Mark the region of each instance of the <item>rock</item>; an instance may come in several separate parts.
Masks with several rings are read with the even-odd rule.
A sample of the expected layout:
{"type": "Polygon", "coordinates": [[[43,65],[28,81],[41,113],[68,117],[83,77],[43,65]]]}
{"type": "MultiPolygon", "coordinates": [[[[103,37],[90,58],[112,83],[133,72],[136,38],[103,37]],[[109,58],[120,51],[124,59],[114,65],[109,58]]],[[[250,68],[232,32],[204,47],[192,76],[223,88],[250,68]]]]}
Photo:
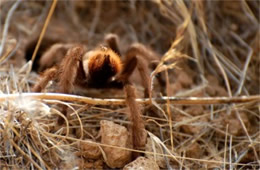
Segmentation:
{"type": "Polygon", "coordinates": [[[124,170],[159,170],[159,167],[156,163],[156,162],[150,159],[143,157],[138,157],[136,160],[126,165],[123,169],[124,170]]]}
{"type": "MultiPolygon", "coordinates": [[[[130,140],[129,133],[125,127],[114,123],[110,121],[102,120],[101,123],[101,143],[103,144],[115,146],[119,147],[128,148],[130,145],[130,140]]],[[[131,160],[131,151],[126,150],[112,147],[108,147],[104,146],[102,147],[104,151],[106,156],[105,161],[108,166],[112,168],[120,168],[122,167],[131,160]]]]}
{"type": "Polygon", "coordinates": [[[89,142],[80,142],[78,143],[78,147],[80,150],[79,154],[82,156],[85,156],[83,157],[93,159],[97,159],[101,156],[101,152],[100,149],[97,145],[89,143],[92,141],[90,140],[87,141],[91,141],[89,142]]]}
{"type": "MultiPolygon", "coordinates": [[[[163,150],[162,147],[158,146],[158,144],[154,143],[153,145],[153,141],[149,138],[148,138],[145,149],[145,151],[149,152],[153,152],[161,154],[163,154],[163,150]]],[[[166,164],[165,160],[163,156],[150,154],[147,154],[145,155],[148,159],[153,160],[157,163],[158,166],[162,168],[166,168],[166,164]]]]}

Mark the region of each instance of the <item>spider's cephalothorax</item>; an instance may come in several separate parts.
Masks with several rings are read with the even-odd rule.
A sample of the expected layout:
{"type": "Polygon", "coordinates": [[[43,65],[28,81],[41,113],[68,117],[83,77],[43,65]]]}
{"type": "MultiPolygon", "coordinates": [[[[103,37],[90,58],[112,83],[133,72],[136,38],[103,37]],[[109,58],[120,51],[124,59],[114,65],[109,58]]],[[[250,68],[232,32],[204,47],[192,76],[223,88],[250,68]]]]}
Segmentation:
{"type": "MultiPolygon", "coordinates": [[[[49,81],[55,79],[58,81],[58,86],[56,91],[62,93],[72,93],[74,84],[87,88],[91,87],[94,88],[123,88],[126,95],[126,103],[128,106],[130,111],[131,131],[133,142],[133,147],[137,149],[145,145],[146,134],[144,128],[144,124],[141,115],[141,110],[135,100],[136,96],[134,87],[131,83],[129,79],[136,67],[141,75],[142,84],[144,87],[144,96],[147,97],[150,91],[149,86],[150,78],[149,80],[148,67],[149,63],[145,62],[159,59],[153,52],[141,44],[135,44],[131,45],[126,52],[123,60],[121,60],[121,53],[118,44],[118,38],[115,34],[110,34],[105,37],[105,41],[108,47],[102,46],[86,52],[85,47],[81,45],[53,45],[53,47],[42,56],[42,61],[48,64],[47,60],[54,60],[54,54],[60,49],[69,48],[66,55],[59,64],[48,69],[43,73],[42,77],[35,85],[32,90],[35,92],[41,92],[46,86],[49,81]]],[[[67,113],[66,106],[61,108],[65,116],[67,113]]],[[[63,123],[63,119],[60,116],[59,123],[63,123]]],[[[46,65],[42,64],[41,67],[46,69],[46,65]]],[[[55,62],[49,61],[50,64],[55,62]]]]}
{"type": "Polygon", "coordinates": [[[88,83],[89,87],[100,88],[105,88],[107,84],[112,81],[114,76],[118,74],[122,69],[122,64],[119,55],[109,48],[102,46],[101,47],[95,50],[96,51],[91,51],[86,53],[83,58],[83,66],[88,83]]]}

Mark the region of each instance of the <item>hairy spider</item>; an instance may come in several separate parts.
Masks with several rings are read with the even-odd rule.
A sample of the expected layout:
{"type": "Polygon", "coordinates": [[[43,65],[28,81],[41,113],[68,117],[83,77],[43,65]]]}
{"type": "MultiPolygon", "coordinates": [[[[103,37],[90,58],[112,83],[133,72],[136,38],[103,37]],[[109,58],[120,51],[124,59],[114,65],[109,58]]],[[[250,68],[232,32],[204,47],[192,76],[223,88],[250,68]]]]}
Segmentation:
{"type": "MultiPolygon", "coordinates": [[[[142,84],[144,88],[144,96],[149,97],[149,74],[147,61],[158,59],[156,54],[143,45],[138,43],[131,45],[126,52],[124,60],[121,59],[121,52],[118,45],[118,37],[114,34],[110,34],[105,37],[106,46],[100,46],[90,51],[86,51],[85,47],[79,44],[75,45],[64,45],[58,44],[54,45],[44,54],[40,60],[40,66],[44,68],[54,64],[56,65],[48,69],[43,73],[42,77],[34,86],[32,90],[34,92],[41,92],[46,86],[50,80],[56,79],[58,82],[57,92],[64,93],[72,93],[74,84],[86,88],[119,88],[124,89],[126,96],[126,102],[130,110],[130,119],[132,122],[131,131],[133,142],[133,147],[137,149],[143,147],[145,144],[146,136],[144,124],[141,115],[141,110],[135,100],[136,98],[135,89],[129,79],[136,67],[140,74],[142,80],[142,84]],[[68,50],[64,58],[55,59],[54,54],[59,50],[63,50],[68,48],[68,50]],[[59,65],[58,62],[59,60],[62,60],[59,65]]],[[[64,106],[62,112],[66,115],[66,106],[64,106]]],[[[59,117],[59,122],[63,122],[63,119],[59,117]]]]}

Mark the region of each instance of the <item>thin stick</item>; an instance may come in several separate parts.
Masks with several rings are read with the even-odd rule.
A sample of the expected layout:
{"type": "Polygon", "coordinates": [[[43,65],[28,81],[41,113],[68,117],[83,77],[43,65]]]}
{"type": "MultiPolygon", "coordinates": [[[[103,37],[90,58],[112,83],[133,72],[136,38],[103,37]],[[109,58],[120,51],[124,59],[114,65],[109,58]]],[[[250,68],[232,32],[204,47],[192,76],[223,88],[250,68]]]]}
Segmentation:
{"type": "Polygon", "coordinates": [[[6,50],[8,51],[2,56],[2,58],[0,60],[0,65],[4,64],[7,60],[8,62],[8,59],[12,57],[16,52],[20,45],[21,41],[17,41],[19,42],[14,45],[16,46],[11,49],[10,48],[6,50]]]}
{"type": "MultiPolygon", "coordinates": [[[[27,141],[22,140],[22,141],[33,154],[40,162],[44,164],[47,169],[51,169],[50,168],[40,156],[41,155],[37,155],[39,154],[33,149],[31,145],[26,142],[27,141]]],[[[21,138],[21,135],[16,131],[18,130],[16,130],[12,127],[11,126],[12,131],[20,138],[21,138]]],[[[36,165],[33,163],[37,168],[38,164],[36,165]]]]}
{"type": "Polygon", "coordinates": [[[230,136],[229,147],[229,169],[232,170],[233,169],[232,162],[232,146],[233,148],[232,143],[232,135],[230,136]]]}
{"type": "MultiPolygon", "coordinates": [[[[58,93],[21,93],[19,94],[0,94],[0,102],[2,102],[12,100],[16,100],[28,98],[30,99],[49,100],[58,100],[83,103],[94,105],[124,105],[126,104],[125,99],[106,99],[94,98],[86,97],[75,95],[64,94],[58,93]]],[[[253,95],[251,96],[229,97],[169,97],[153,98],[152,100],[156,102],[156,103],[165,104],[168,99],[171,104],[193,105],[202,104],[206,105],[213,104],[224,104],[239,103],[256,102],[260,102],[260,95],[253,95]]],[[[142,99],[136,99],[136,102],[147,105],[151,102],[149,98],[146,98],[142,99]]]]}
{"type": "MultiPolygon", "coordinates": [[[[223,166],[224,170],[226,170],[226,159],[227,145],[227,135],[228,137],[227,133],[228,135],[228,130],[229,126],[228,125],[230,124],[227,124],[226,127],[225,140],[224,154],[224,159],[223,166]]],[[[230,149],[231,149],[231,148],[230,147],[230,149]]]]}
{"type": "Polygon", "coordinates": [[[24,152],[12,139],[9,139],[10,142],[18,151],[19,152],[29,161],[38,169],[42,169],[37,163],[24,152]]]}
{"type": "MultiPolygon", "coordinates": [[[[173,138],[172,123],[172,115],[170,107],[170,102],[168,98],[167,103],[167,108],[168,118],[170,131],[170,135],[171,147],[172,152],[174,152],[174,147],[173,138]]],[[[168,70],[166,68],[165,72],[166,80],[166,85],[167,97],[170,93],[170,88],[169,90],[170,85],[169,80],[168,70]]]]}
{"type": "MultiPolygon", "coordinates": [[[[21,1],[22,0],[17,0],[12,6],[7,15],[5,22],[4,29],[1,42],[0,49],[0,56],[1,56],[4,49],[5,40],[6,40],[8,32],[8,30],[11,18],[13,13],[16,9],[20,3],[21,1]]],[[[1,60],[3,60],[3,58],[0,59],[1,60]]]]}
{"type": "Polygon", "coordinates": [[[236,116],[240,122],[243,129],[250,142],[250,144],[253,150],[255,157],[256,158],[258,163],[260,164],[260,162],[257,151],[256,150],[253,143],[254,143],[251,138],[245,125],[237,109],[235,109],[236,116]]]}
{"type": "Polygon", "coordinates": [[[226,73],[221,63],[220,64],[220,60],[219,60],[215,51],[210,41],[208,41],[208,49],[209,53],[211,50],[211,53],[214,59],[217,66],[218,66],[221,73],[225,81],[226,87],[230,98],[231,96],[232,98],[232,94],[229,81],[226,73]]]}
{"type": "Polygon", "coordinates": [[[40,46],[42,40],[45,33],[50,20],[56,6],[57,2],[57,0],[53,0],[53,2],[51,6],[50,10],[46,19],[42,30],[36,46],[32,57],[31,59],[33,63],[34,62],[37,52],[40,46]]]}
{"type": "Polygon", "coordinates": [[[235,94],[236,96],[240,94],[242,89],[244,85],[245,80],[247,75],[246,75],[248,68],[249,65],[253,54],[253,52],[252,48],[243,41],[238,35],[233,32],[230,32],[231,36],[235,38],[239,43],[247,48],[248,52],[242,73],[240,77],[240,82],[237,90],[235,94]]]}

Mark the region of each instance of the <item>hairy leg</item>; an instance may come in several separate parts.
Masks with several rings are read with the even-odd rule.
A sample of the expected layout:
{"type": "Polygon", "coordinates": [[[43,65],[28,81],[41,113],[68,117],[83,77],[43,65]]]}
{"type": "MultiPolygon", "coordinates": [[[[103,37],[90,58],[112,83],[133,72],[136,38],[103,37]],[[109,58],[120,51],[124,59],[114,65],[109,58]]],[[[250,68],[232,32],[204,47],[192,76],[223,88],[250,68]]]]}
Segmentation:
{"type": "MultiPolygon", "coordinates": [[[[137,58],[134,56],[128,56],[124,62],[125,67],[124,65],[122,72],[118,75],[117,79],[121,82],[123,83],[125,95],[126,95],[126,103],[128,107],[130,112],[129,116],[129,120],[133,123],[130,126],[130,131],[134,150],[135,149],[141,149],[145,146],[146,140],[147,135],[145,130],[145,126],[141,116],[142,115],[140,107],[136,101],[135,102],[136,96],[135,89],[133,85],[129,82],[129,77],[131,76],[137,65],[137,58]]],[[[134,154],[134,158],[138,156],[138,154],[134,154]]]]}
{"type": "Polygon", "coordinates": [[[120,56],[121,56],[121,54],[118,43],[119,39],[117,35],[115,34],[114,34],[110,33],[112,34],[107,34],[105,37],[105,41],[111,49],[115,52],[120,56]]]}
{"type": "Polygon", "coordinates": [[[56,67],[52,67],[52,68],[46,70],[43,74],[41,79],[36,83],[32,89],[32,92],[40,92],[47,86],[48,82],[54,79],[57,75],[57,69],[56,67]]]}
{"type": "Polygon", "coordinates": [[[128,83],[129,81],[129,79],[135,69],[137,65],[137,61],[138,63],[136,56],[127,56],[123,63],[123,65],[124,65],[122,70],[120,74],[118,75],[116,79],[117,79],[123,83],[124,84],[128,83]]]}
{"type": "Polygon", "coordinates": [[[69,49],[65,57],[62,61],[59,67],[59,71],[58,78],[59,84],[58,92],[63,93],[71,93],[73,88],[73,86],[77,77],[77,75],[80,64],[82,64],[82,57],[84,53],[84,47],[80,45],[78,45],[69,49]]]}
{"type": "MultiPolygon", "coordinates": [[[[82,63],[82,59],[84,52],[84,47],[80,45],[78,45],[69,49],[65,57],[62,61],[59,67],[58,79],[58,83],[59,87],[57,91],[61,93],[71,93],[73,89],[73,87],[77,78],[78,71],[82,63]]],[[[66,116],[67,116],[67,106],[63,105],[62,104],[61,109],[62,113],[66,116]]],[[[64,122],[63,118],[61,117],[59,117],[58,122],[58,124],[63,124],[64,122]]]]}
{"type": "Polygon", "coordinates": [[[72,45],[74,44],[66,44],[59,43],[52,45],[41,57],[39,61],[39,71],[44,71],[44,70],[60,63],[66,54],[67,50],[74,46],[72,45]]]}
{"type": "Polygon", "coordinates": [[[136,149],[141,149],[145,146],[147,135],[146,131],[145,130],[145,126],[141,116],[142,115],[141,110],[137,102],[135,101],[136,97],[135,90],[134,86],[129,83],[128,83],[124,85],[124,90],[126,94],[126,103],[129,108],[130,112],[130,120],[132,123],[132,125],[130,127],[133,144],[133,148],[136,149]]]}
{"type": "Polygon", "coordinates": [[[136,56],[138,61],[137,64],[137,68],[140,74],[142,80],[142,84],[144,88],[144,95],[145,97],[149,97],[150,89],[150,83],[149,68],[149,64],[151,61],[158,60],[158,58],[156,54],[154,52],[143,45],[139,43],[135,43],[137,44],[134,44],[128,49],[126,54],[126,58],[131,58],[134,56],[136,56]]]}

